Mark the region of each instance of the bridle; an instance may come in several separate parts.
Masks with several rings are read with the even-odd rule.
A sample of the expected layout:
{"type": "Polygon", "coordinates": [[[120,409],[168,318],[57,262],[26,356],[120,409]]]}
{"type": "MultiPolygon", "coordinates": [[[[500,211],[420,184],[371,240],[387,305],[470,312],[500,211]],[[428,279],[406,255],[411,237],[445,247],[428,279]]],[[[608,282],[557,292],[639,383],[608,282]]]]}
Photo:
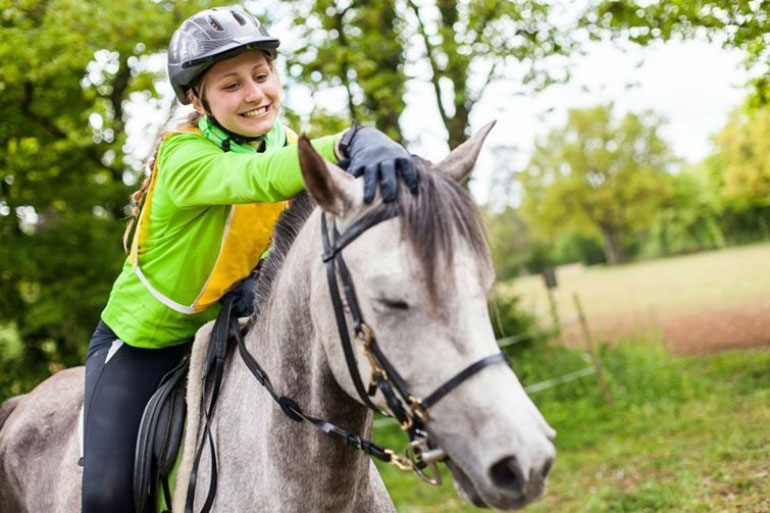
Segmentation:
{"type": "Polygon", "coordinates": [[[217,485],[217,461],[210,427],[219,391],[232,333],[241,356],[248,369],[278,404],[286,416],[297,422],[308,422],[327,434],[344,442],[349,446],[405,471],[413,471],[424,481],[436,485],[442,483],[436,464],[448,457],[442,449],[434,447],[425,428],[430,419],[428,410],[459,385],[486,367],[496,363],[509,363],[505,353],[497,353],[481,359],[465,368],[422,399],[411,393],[407,384],[381,350],[370,327],[364,322],[350,273],[342,255],[342,250],[367,230],[398,215],[397,207],[391,203],[383,206],[359,219],[340,234],[333,217],[327,223],[327,214],[322,212],[321,223],[323,246],[323,261],[326,267],[330,293],[340,338],[348,369],[355,387],[363,403],[371,409],[381,411],[370,399],[379,391],[383,394],[389,410],[381,413],[395,417],[410,439],[403,456],[324,420],[305,414],[296,401],[275,391],[269,377],[245,346],[237,319],[231,316],[233,297],[224,303],[215,323],[203,373],[204,391],[201,401],[205,401],[205,386],[208,376],[213,375],[208,407],[201,407],[206,419],[201,440],[197,447],[193,468],[189,480],[184,513],[192,513],[199,465],[206,442],[210,447],[211,471],[209,491],[200,513],[207,513],[212,507],[217,485]],[[355,339],[361,346],[372,370],[368,388],[364,386],[358,367],[345,316],[345,305],[349,308],[355,339]],[[340,282],[347,302],[344,306],[340,292],[340,282]]]}
{"type": "Polygon", "coordinates": [[[384,204],[381,208],[355,222],[341,234],[337,231],[335,219],[331,217],[331,231],[328,226],[326,213],[322,213],[321,223],[323,246],[323,258],[338,329],[348,369],[355,387],[362,401],[371,409],[378,410],[370,398],[380,391],[385,398],[389,411],[382,413],[394,416],[411,440],[403,457],[399,457],[392,463],[404,470],[412,470],[425,481],[439,486],[441,480],[435,463],[446,458],[444,451],[433,447],[424,426],[430,421],[429,409],[466,380],[488,366],[497,363],[509,363],[506,355],[501,352],[483,358],[465,368],[422,399],[411,393],[407,384],[382,351],[371,329],[363,319],[351,276],[343,257],[341,251],[364,232],[376,225],[398,215],[398,211],[394,204],[384,204]],[[346,321],[339,283],[342,285],[356,340],[360,343],[371,369],[369,384],[365,389],[357,364],[346,321]]]}

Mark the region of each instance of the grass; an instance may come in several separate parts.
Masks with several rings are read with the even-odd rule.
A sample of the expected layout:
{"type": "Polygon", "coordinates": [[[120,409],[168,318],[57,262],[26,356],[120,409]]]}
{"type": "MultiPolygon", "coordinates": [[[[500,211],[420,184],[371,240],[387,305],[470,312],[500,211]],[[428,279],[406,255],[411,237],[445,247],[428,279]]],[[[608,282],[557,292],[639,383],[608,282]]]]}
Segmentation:
{"type": "MultiPolygon", "coordinates": [[[[657,344],[634,341],[603,349],[603,356],[615,405],[604,405],[592,377],[533,395],[535,401],[557,431],[558,454],[546,497],[526,511],[571,513],[680,512],[770,512],[770,351],[731,351],[708,356],[672,357],[657,344]]],[[[486,511],[465,504],[457,497],[448,478],[440,489],[420,483],[416,478],[387,468],[381,471],[400,513],[450,513],[486,511]]],[[[521,350],[517,358],[522,368],[537,360],[543,362],[555,355],[561,355],[561,365],[573,365],[581,358],[577,352],[563,348],[547,347],[521,350]]],[[[377,436],[395,446],[403,441],[392,428],[378,431],[377,436]]],[[[541,379],[532,373],[524,382],[541,379]]]]}

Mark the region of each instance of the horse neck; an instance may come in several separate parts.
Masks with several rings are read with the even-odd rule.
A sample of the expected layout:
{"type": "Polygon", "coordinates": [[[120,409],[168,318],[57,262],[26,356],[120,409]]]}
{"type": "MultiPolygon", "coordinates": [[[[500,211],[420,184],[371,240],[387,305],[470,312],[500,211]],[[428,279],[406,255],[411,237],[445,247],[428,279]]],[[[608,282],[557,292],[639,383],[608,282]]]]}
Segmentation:
{"type": "MultiPolygon", "coordinates": [[[[295,400],[306,414],[329,421],[359,435],[369,435],[371,414],[365,408],[345,394],[335,380],[327,360],[320,334],[315,332],[311,320],[311,296],[313,259],[320,258],[320,234],[318,215],[310,218],[292,246],[273,285],[271,293],[254,329],[248,333],[246,342],[249,349],[263,365],[279,395],[285,395],[295,400]]],[[[279,461],[271,462],[278,467],[277,471],[291,476],[304,475],[308,479],[299,485],[305,491],[314,487],[323,500],[336,502],[329,510],[346,511],[356,488],[356,482],[368,476],[368,457],[347,447],[341,442],[307,425],[302,426],[289,419],[272,403],[267,416],[264,411],[254,413],[268,419],[263,435],[269,437],[268,443],[281,447],[279,461]],[[338,486],[343,482],[351,483],[350,487],[338,486]]],[[[259,401],[262,409],[271,400],[259,401]]],[[[261,390],[257,392],[264,398],[268,395],[261,390]]],[[[252,388],[258,386],[252,377],[252,388]]]]}

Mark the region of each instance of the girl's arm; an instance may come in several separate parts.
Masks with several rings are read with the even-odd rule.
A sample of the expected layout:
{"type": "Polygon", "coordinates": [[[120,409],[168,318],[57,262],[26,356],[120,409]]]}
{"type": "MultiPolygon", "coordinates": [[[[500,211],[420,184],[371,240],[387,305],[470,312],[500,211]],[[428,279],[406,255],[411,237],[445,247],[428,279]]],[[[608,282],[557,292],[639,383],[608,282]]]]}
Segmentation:
{"type": "MultiPolygon", "coordinates": [[[[246,154],[223,152],[219,147],[196,134],[177,134],[163,142],[158,155],[158,180],[164,184],[172,201],[180,208],[197,207],[212,205],[282,201],[293,197],[304,189],[296,146],[288,146],[262,153],[246,154]]],[[[313,146],[329,161],[336,163],[335,145],[339,136],[325,136],[312,141],[313,146]]]]}

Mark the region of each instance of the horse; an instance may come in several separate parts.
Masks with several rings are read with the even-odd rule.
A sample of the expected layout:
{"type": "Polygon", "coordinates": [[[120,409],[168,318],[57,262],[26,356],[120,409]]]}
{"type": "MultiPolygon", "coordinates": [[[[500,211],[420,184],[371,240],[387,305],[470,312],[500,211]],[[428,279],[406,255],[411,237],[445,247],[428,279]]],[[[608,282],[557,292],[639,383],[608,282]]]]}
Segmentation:
{"type": "MultiPolygon", "coordinates": [[[[462,184],[468,178],[493,122],[436,164],[415,158],[421,178],[416,196],[401,187],[396,202],[397,213],[369,227],[341,251],[354,286],[360,312],[387,358],[416,397],[424,397],[475,363],[499,352],[491,327],[486,298],[495,276],[477,208],[462,184]]],[[[341,232],[385,206],[379,200],[365,205],[359,181],[323,159],[303,136],[298,150],[308,198],[295,201],[276,225],[271,252],[262,269],[255,300],[255,314],[249,319],[244,342],[281,394],[292,398],[304,410],[365,438],[371,435],[373,411],[364,404],[368,401],[384,412],[392,411],[381,389],[364,402],[358,392],[353,374],[370,377],[377,366],[359,343],[353,345],[354,369],[348,367],[330,294],[327,270],[322,259],[324,216],[341,232]]],[[[210,425],[217,452],[218,485],[211,511],[392,513],[396,510],[371,458],[310,426],[290,420],[257,381],[237,355],[226,360],[218,403],[210,425]]],[[[459,495],[476,506],[506,510],[519,509],[541,496],[555,455],[554,432],[526,394],[509,365],[487,365],[460,381],[427,412],[425,426],[432,450],[441,450],[459,495]]],[[[78,414],[83,398],[83,367],[60,371],[25,395],[10,399],[0,409],[0,512],[79,513],[82,470],[77,464],[79,455],[78,414]]],[[[211,323],[200,329],[193,346],[188,384],[188,421],[180,468],[173,495],[173,511],[184,511],[190,471],[205,420],[201,412],[201,375],[211,323]]],[[[202,505],[209,487],[211,461],[207,450],[202,452],[194,505],[202,505]]],[[[350,317],[350,304],[344,304],[344,317],[350,317]]]]}

